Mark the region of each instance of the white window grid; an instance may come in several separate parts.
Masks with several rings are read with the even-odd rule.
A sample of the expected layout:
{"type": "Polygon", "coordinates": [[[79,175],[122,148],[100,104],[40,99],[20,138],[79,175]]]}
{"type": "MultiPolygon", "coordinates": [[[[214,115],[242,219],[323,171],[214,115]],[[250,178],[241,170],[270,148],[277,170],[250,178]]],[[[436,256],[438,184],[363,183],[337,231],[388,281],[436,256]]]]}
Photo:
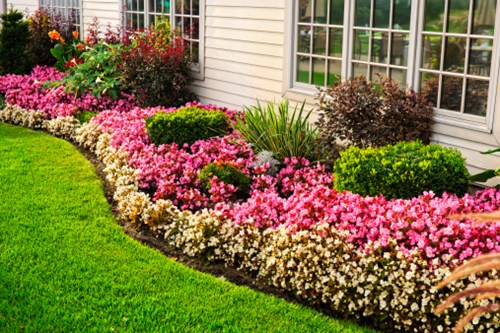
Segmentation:
{"type": "Polygon", "coordinates": [[[193,59],[193,69],[200,72],[202,47],[200,45],[202,29],[202,0],[172,0],[168,2],[160,0],[126,0],[126,23],[135,29],[143,29],[154,24],[159,17],[166,17],[170,21],[171,27],[174,31],[179,31],[182,36],[189,44],[191,58],[193,59]],[[169,4],[168,8],[165,4],[169,4]]]}
{"type": "Polygon", "coordinates": [[[80,33],[82,33],[81,21],[81,0],[40,0],[39,6],[44,9],[51,10],[55,13],[60,14],[63,19],[68,20],[72,20],[72,24],[77,28],[80,33]]]}
{"type": "MultiPolygon", "coordinates": [[[[381,63],[370,61],[371,53],[366,60],[354,59],[353,48],[353,39],[354,31],[359,30],[392,33],[409,33],[408,58],[407,66],[399,66],[388,63],[384,64],[387,75],[391,69],[407,69],[405,84],[418,90],[420,86],[420,74],[426,72],[439,74],[441,80],[443,74],[453,76],[460,76],[460,74],[441,71],[442,67],[438,70],[421,68],[422,55],[420,51],[423,46],[423,35],[434,34],[451,37],[466,37],[469,48],[471,40],[477,38],[494,40],[494,45],[491,60],[491,73],[487,78],[469,73],[461,75],[465,78],[484,80],[488,80],[489,84],[487,113],[485,117],[463,113],[463,100],[460,112],[436,108],[436,113],[440,122],[487,132],[492,131],[493,116],[498,78],[499,62],[498,47],[500,31],[500,3],[497,3],[497,11],[495,15],[495,34],[490,37],[471,33],[469,28],[467,34],[460,34],[445,32],[431,32],[423,31],[424,9],[425,1],[411,1],[411,21],[409,30],[401,30],[372,28],[372,21],[368,27],[354,27],[356,0],[346,0],[344,10],[344,30],[341,78],[351,77],[355,75],[352,65],[357,63],[366,65],[379,66],[381,63]]],[[[299,13],[297,1],[294,1],[293,16],[294,33],[293,38],[293,51],[292,64],[293,72],[290,83],[292,87],[301,91],[315,91],[317,86],[311,83],[305,83],[297,81],[297,56],[308,55],[298,51],[298,41],[299,13]]],[[[468,66],[470,60],[468,53],[465,66],[468,66]]],[[[393,6],[395,0],[391,0],[391,14],[393,6]]],[[[390,60],[390,45],[387,56],[390,60]]],[[[322,56],[314,55],[314,57],[323,58],[322,56]]],[[[441,54],[442,62],[445,56],[441,54]]],[[[373,14],[369,18],[373,21],[373,14]]],[[[466,89],[465,82],[462,89],[466,89]]],[[[462,92],[462,99],[466,97],[462,92]]],[[[324,57],[328,60],[332,57],[324,57]]],[[[447,4],[449,0],[444,0],[447,4]]],[[[472,11],[468,11],[470,16],[472,11]]],[[[377,0],[371,0],[372,3],[377,0]]],[[[469,25],[471,21],[469,17],[469,25]]],[[[373,10],[372,5],[371,14],[373,10]]]]}

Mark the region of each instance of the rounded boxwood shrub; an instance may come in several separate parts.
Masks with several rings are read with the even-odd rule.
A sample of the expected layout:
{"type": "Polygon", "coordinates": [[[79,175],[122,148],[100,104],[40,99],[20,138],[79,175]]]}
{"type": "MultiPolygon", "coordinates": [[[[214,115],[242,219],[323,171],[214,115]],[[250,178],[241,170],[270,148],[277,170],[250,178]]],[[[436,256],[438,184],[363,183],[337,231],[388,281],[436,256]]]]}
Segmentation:
{"type": "Polygon", "coordinates": [[[235,193],[240,197],[248,196],[250,189],[251,181],[251,177],[248,175],[243,173],[238,166],[232,163],[228,162],[216,162],[214,163],[210,163],[204,166],[200,172],[198,176],[202,183],[205,189],[210,190],[211,187],[210,182],[215,176],[223,182],[227,184],[233,185],[239,190],[235,193]]]}
{"type": "Polygon", "coordinates": [[[424,191],[432,191],[439,196],[444,192],[455,193],[461,197],[467,190],[469,173],[465,166],[465,160],[456,149],[447,148],[434,144],[426,145],[418,142],[402,142],[392,145],[375,148],[371,147],[365,148],[352,147],[340,153],[340,157],[335,163],[334,170],[335,174],[334,181],[335,190],[341,191],[346,190],[366,196],[376,196],[383,194],[387,199],[398,198],[410,198],[418,196],[424,191]]]}
{"type": "Polygon", "coordinates": [[[184,107],[170,113],[158,112],[152,117],[146,119],[146,126],[150,140],[157,145],[164,144],[177,143],[180,147],[184,144],[192,144],[198,140],[203,140],[207,139],[228,133],[230,127],[228,121],[227,116],[220,110],[211,111],[197,107],[184,107]]]}

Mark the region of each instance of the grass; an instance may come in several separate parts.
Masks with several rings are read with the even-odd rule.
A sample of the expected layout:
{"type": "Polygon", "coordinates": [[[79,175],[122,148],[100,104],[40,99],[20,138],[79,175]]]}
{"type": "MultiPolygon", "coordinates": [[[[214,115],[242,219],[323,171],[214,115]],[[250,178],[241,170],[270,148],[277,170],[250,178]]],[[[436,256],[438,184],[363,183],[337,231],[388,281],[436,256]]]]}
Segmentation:
{"type": "Polygon", "coordinates": [[[338,321],[306,308],[242,287],[238,287],[217,278],[191,270],[138,243],[125,235],[114,219],[104,196],[101,184],[91,164],[68,143],[41,133],[0,123],[0,265],[0,332],[273,332],[375,332],[347,322],[338,321]]]}

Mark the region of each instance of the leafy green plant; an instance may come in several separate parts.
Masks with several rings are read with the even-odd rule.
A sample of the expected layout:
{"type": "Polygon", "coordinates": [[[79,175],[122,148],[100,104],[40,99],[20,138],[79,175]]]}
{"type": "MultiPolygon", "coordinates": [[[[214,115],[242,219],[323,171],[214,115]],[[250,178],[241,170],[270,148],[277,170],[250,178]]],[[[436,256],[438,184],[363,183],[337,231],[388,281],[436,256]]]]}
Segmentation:
{"type": "Polygon", "coordinates": [[[5,103],[6,97],[4,95],[0,94],[0,110],[2,110],[6,105],[6,101],[5,103]]]}
{"type": "Polygon", "coordinates": [[[157,145],[174,143],[175,142],[181,146],[184,144],[192,145],[195,141],[208,139],[228,132],[230,128],[228,122],[227,116],[220,110],[211,111],[197,107],[183,107],[174,112],[166,113],[161,111],[156,113],[153,117],[146,119],[146,126],[149,138],[157,145]]]}
{"type": "Polygon", "coordinates": [[[81,112],[76,116],[81,125],[82,124],[89,122],[90,120],[91,119],[99,113],[97,112],[86,110],[85,110],[81,112]]]}
{"type": "Polygon", "coordinates": [[[420,142],[400,142],[400,143],[377,148],[370,147],[366,148],[351,147],[340,153],[340,158],[335,161],[334,188],[340,191],[346,190],[366,196],[377,196],[382,194],[387,198],[410,198],[420,195],[424,191],[432,191],[439,196],[444,192],[455,193],[462,196],[467,191],[469,174],[465,166],[465,160],[456,149],[446,148],[434,144],[424,145],[420,142]]]}
{"type": "Polygon", "coordinates": [[[84,62],[68,68],[68,74],[59,83],[63,85],[66,91],[69,91],[76,95],[89,91],[98,98],[104,95],[107,95],[114,99],[120,95],[122,85],[121,74],[116,64],[119,60],[120,51],[121,49],[120,45],[110,45],[104,42],[99,42],[94,47],[89,49],[81,55],[84,62]]]}
{"type": "Polygon", "coordinates": [[[53,30],[48,33],[51,41],[55,43],[54,47],[50,51],[51,53],[56,59],[55,67],[62,71],[64,71],[79,64],[83,63],[82,54],[85,48],[84,44],[78,39],[79,35],[78,31],[72,31],[72,41],[69,43],[63,38],[57,30],[53,30]]]}
{"type": "Polygon", "coordinates": [[[282,163],[285,158],[296,157],[304,157],[312,161],[317,160],[316,149],[317,130],[309,123],[309,118],[312,111],[304,112],[305,102],[298,106],[298,105],[290,112],[289,100],[285,100],[280,103],[269,102],[263,107],[258,101],[256,106],[245,107],[243,117],[238,118],[237,122],[234,126],[241,134],[245,140],[253,145],[253,149],[258,153],[262,151],[270,151],[274,153],[274,157],[282,163]]]}
{"type": "Polygon", "coordinates": [[[189,58],[189,45],[180,37],[175,37],[169,29],[169,24],[165,24],[160,20],[159,24],[146,30],[142,33],[136,35],[131,46],[124,51],[121,59],[120,70],[123,75],[123,83],[125,88],[135,94],[141,106],[179,106],[197,98],[188,90],[191,82],[191,64],[189,58]]]}
{"type": "Polygon", "coordinates": [[[11,7],[7,13],[0,15],[1,26],[0,33],[0,75],[9,74],[23,74],[28,73],[31,69],[31,62],[29,57],[27,54],[27,47],[30,35],[28,22],[24,20],[24,16],[22,12],[15,10],[11,7]]]}
{"type": "Polygon", "coordinates": [[[249,175],[244,174],[241,170],[236,164],[229,162],[217,162],[208,164],[203,167],[198,176],[202,183],[205,189],[210,190],[211,187],[210,182],[215,176],[224,183],[234,185],[238,190],[236,194],[241,197],[243,196],[247,196],[250,190],[251,178],[249,175]]]}
{"type": "MultiPolygon", "coordinates": [[[[485,182],[494,177],[499,176],[500,176],[500,167],[499,167],[495,169],[489,169],[477,174],[470,176],[469,179],[471,181],[481,182],[485,182]]],[[[496,148],[498,149],[489,150],[485,152],[480,153],[482,154],[492,154],[496,152],[500,152],[500,148],[496,148]]]]}
{"type": "Polygon", "coordinates": [[[336,82],[332,88],[326,88],[319,91],[320,116],[317,124],[319,129],[320,139],[330,151],[336,150],[339,140],[343,140],[343,145],[348,146],[352,145],[360,147],[377,147],[396,143],[400,141],[412,141],[419,140],[425,143],[429,143],[433,121],[433,107],[422,95],[410,90],[401,88],[397,82],[388,78],[380,78],[378,82],[369,82],[363,77],[355,77],[347,80],[336,82]]]}

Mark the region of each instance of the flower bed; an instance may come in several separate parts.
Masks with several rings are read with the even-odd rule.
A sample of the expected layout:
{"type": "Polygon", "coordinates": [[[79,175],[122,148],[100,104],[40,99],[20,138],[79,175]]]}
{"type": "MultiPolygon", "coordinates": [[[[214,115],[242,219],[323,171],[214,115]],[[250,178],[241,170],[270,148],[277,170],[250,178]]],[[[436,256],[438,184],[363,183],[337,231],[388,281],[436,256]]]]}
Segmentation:
{"type": "MultiPolygon", "coordinates": [[[[382,197],[364,197],[347,192],[338,192],[332,189],[332,178],[321,165],[311,165],[304,159],[290,159],[276,177],[266,174],[268,165],[256,165],[252,150],[235,133],[181,147],[176,144],[156,146],[150,142],[145,129],[145,119],[157,112],[171,112],[176,109],[135,108],[126,100],[111,104],[101,104],[96,108],[81,108],[87,97],[79,99],[66,95],[52,103],[41,104],[55,94],[49,89],[40,89],[40,81],[59,75],[40,68],[31,76],[7,76],[0,79],[0,92],[5,93],[9,104],[0,114],[0,120],[35,128],[44,128],[57,135],[72,139],[93,151],[106,165],[107,178],[116,188],[115,198],[122,216],[135,225],[145,224],[168,242],[192,256],[203,256],[209,260],[223,260],[228,264],[249,272],[268,283],[291,291],[313,303],[325,303],[338,313],[360,319],[367,318],[376,326],[394,331],[429,332],[448,332],[464,309],[471,309],[473,303],[465,301],[440,318],[432,313],[434,306],[446,295],[479,282],[479,278],[457,282],[451,288],[438,292],[431,288],[459,263],[483,253],[500,251],[500,225],[476,225],[467,220],[451,220],[445,217],[451,214],[498,210],[500,206],[500,191],[490,189],[459,198],[453,195],[436,197],[430,192],[409,200],[387,200],[382,197]],[[207,163],[220,162],[233,162],[253,180],[249,197],[234,199],[235,187],[214,179],[210,191],[203,188],[197,174],[207,163]],[[109,108],[81,127],[67,112],[56,111],[71,99],[74,107],[69,114],[74,114],[80,109],[100,110],[104,105],[109,108]]],[[[487,324],[479,322],[471,331],[485,330],[487,324]]],[[[212,111],[216,106],[197,105],[212,111]]],[[[231,117],[235,112],[221,109],[231,117]]]]}

